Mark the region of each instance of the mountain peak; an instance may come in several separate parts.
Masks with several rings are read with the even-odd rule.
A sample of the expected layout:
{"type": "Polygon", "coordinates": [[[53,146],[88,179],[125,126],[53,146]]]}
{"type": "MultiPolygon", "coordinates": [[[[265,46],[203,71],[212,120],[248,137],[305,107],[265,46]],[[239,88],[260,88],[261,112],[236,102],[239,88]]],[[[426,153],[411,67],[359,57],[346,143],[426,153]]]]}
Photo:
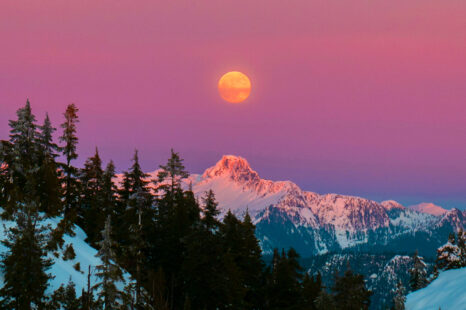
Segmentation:
{"type": "Polygon", "coordinates": [[[406,208],[395,200],[385,200],[387,201],[382,201],[380,204],[387,210],[398,209],[403,210],[406,208]]]}
{"type": "Polygon", "coordinates": [[[418,204],[417,205],[409,206],[410,209],[416,211],[423,213],[427,213],[432,215],[439,216],[445,214],[448,210],[445,209],[432,203],[424,203],[426,202],[418,204]]]}
{"type": "Polygon", "coordinates": [[[260,180],[258,175],[256,171],[252,170],[248,162],[245,158],[239,156],[231,155],[224,155],[213,167],[209,168],[204,172],[203,176],[204,178],[208,177],[212,178],[222,176],[229,176],[234,180],[240,182],[249,182],[256,181],[260,180]]]}

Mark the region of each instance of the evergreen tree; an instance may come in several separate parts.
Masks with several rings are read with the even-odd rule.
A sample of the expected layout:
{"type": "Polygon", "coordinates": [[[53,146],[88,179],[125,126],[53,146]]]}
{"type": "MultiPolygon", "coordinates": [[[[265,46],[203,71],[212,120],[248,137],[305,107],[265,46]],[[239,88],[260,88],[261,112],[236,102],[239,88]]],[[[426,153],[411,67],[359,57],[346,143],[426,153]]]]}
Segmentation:
{"type": "Polygon", "coordinates": [[[11,129],[9,142],[2,141],[2,162],[2,174],[5,178],[4,185],[4,196],[3,214],[4,218],[11,217],[16,210],[19,202],[23,202],[29,200],[28,206],[36,211],[40,203],[37,199],[39,178],[37,172],[40,168],[38,142],[38,136],[37,127],[35,123],[35,117],[32,112],[28,99],[24,107],[17,110],[17,120],[10,120],[9,123],[11,129]]]}
{"type": "Polygon", "coordinates": [[[302,285],[303,287],[302,292],[303,304],[303,308],[307,310],[317,310],[316,301],[320,294],[323,289],[322,283],[322,279],[320,273],[315,276],[311,276],[306,272],[302,285]]]}
{"type": "Polygon", "coordinates": [[[441,247],[437,249],[437,254],[436,265],[438,270],[446,270],[460,268],[461,266],[461,260],[462,260],[460,247],[456,244],[455,235],[451,233],[446,244],[441,247]]]}
{"type": "Polygon", "coordinates": [[[102,206],[104,198],[103,189],[103,177],[104,173],[102,169],[102,163],[97,148],[94,155],[94,156],[87,159],[84,165],[84,168],[80,170],[79,178],[81,185],[81,191],[80,206],[77,211],[77,222],[79,226],[83,228],[87,235],[87,240],[91,245],[95,246],[100,239],[100,233],[103,229],[105,220],[105,214],[102,206]]]}
{"type": "Polygon", "coordinates": [[[117,188],[113,180],[116,176],[115,175],[115,167],[113,161],[110,161],[107,166],[103,174],[102,187],[102,209],[106,218],[109,214],[112,218],[112,219],[118,215],[117,210],[117,199],[116,195],[117,191],[117,188]]]}
{"type": "Polygon", "coordinates": [[[66,287],[62,286],[55,290],[51,297],[51,301],[49,303],[48,308],[53,309],[79,310],[82,309],[80,303],[79,298],[76,297],[75,285],[70,279],[66,287]]]}
{"type": "Polygon", "coordinates": [[[274,259],[273,257],[274,264],[272,267],[272,272],[268,290],[269,295],[268,298],[270,309],[301,309],[302,305],[302,294],[301,290],[302,272],[302,268],[299,264],[298,260],[299,256],[294,249],[291,248],[286,254],[283,249],[281,255],[278,254],[278,251],[274,251],[274,259]]]}
{"type": "Polygon", "coordinates": [[[426,280],[427,274],[426,265],[422,257],[418,255],[417,249],[413,256],[413,267],[409,271],[411,277],[410,278],[410,285],[413,291],[415,291],[424,287],[427,285],[427,278],[426,280]]]}
{"type": "Polygon", "coordinates": [[[148,175],[143,172],[139,162],[138,152],[136,149],[133,159],[133,164],[129,171],[125,173],[123,182],[125,191],[121,197],[121,202],[125,207],[123,216],[124,222],[123,228],[127,236],[120,236],[122,244],[125,249],[124,256],[126,256],[125,265],[134,276],[136,283],[136,307],[141,309],[141,288],[145,280],[143,272],[143,268],[147,259],[146,257],[148,245],[147,240],[148,232],[153,220],[152,196],[148,187],[148,175]]]}
{"type": "Polygon", "coordinates": [[[1,143],[8,146],[3,160],[7,159],[3,172],[7,174],[9,179],[7,186],[8,192],[7,196],[10,200],[5,207],[3,216],[15,221],[15,225],[8,230],[6,239],[1,242],[9,249],[2,257],[2,265],[4,273],[4,285],[0,292],[3,299],[2,303],[4,307],[20,309],[29,309],[42,306],[44,302],[44,293],[47,286],[47,282],[50,277],[46,272],[50,265],[50,261],[46,258],[45,245],[47,241],[46,228],[40,224],[42,220],[39,211],[41,204],[41,196],[39,191],[41,179],[38,173],[41,165],[40,158],[40,145],[34,117],[32,113],[29,101],[17,111],[18,120],[9,122],[11,127],[9,144],[1,143]]]}
{"type": "Polygon", "coordinates": [[[166,165],[161,165],[160,168],[161,169],[158,174],[158,179],[157,181],[160,186],[160,189],[173,194],[175,191],[181,187],[181,181],[189,177],[189,173],[185,169],[183,162],[178,153],[174,152],[171,148],[171,155],[166,165]]]}
{"type": "Polygon", "coordinates": [[[395,310],[404,310],[405,308],[406,297],[405,294],[405,289],[401,281],[398,281],[397,286],[395,291],[395,295],[393,299],[393,305],[392,309],[395,310]]]}
{"type": "Polygon", "coordinates": [[[466,267],[466,232],[464,232],[461,228],[458,232],[457,237],[457,242],[460,253],[460,267],[466,267]]]}
{"type": "Polygon", "coordinates": [[[39,172],[38,192],[40,196],[39,206],[39,210],[49,216],[58,216],[62,210],[60,175],[55,159],[58,155],[59,148],[53,141],[53,132],[57,130],[51,124],[48,114],[46,114],[46,117],[42,126],[39,127],[38,137],[37,141],[39,149],[38,157],[40,162],[38,174],[39,172]]]}
{"type": "Polygon", "coordinates": [[[344,276],[340,277],[337,275],[335,280],[335,284],[333,288],[334,295],[334,299],[337,309],[348,310],[353,310],[368,309],[370,305],[370,297],[373,293],[365,287],[364,279],[362,275],[358,274],[354,274],[350,268],[348,267],[344,274],[344,276]]]}
{"type": "Polygon", "coordinates": [[[216,202],[214,192],[210,189],[203,198],[203,204],[204,202],[203,211],[204,217],[202,218],[202,222],[206,229],[211,230],[219,229],[218,228],[220,223],[217,218],[217,217],[220,213],[221,212],[217,209],[218,203],[216,202]]]}
{"type": "Polygon", "coordinates": [[[337,310],[333,296],[324,290],[322,290],[317,297],[315,302],[315,306],[317,310],[337,310]]]}
{"type": "Polygon", "coordinates": [[[96,277],[101,280],[93,287],[100,289],[98,296],[104,306],[104,309],[114,309],[120,305],[120,301],[122,297],[122,293],[117,289],[116,284],[119,282],[124,282],[122,271],[116,263],[116,256],[113,249],[116,245],[112,238],[111,225],[111,219],[109,215],[105,223],[105,227],[102,233],[102,240],[99,244],[100,248],[96,256],[98,256],[102,261],[102,265],[96,266],[96,277]]]}
{"type": "Polygon", "coordinates": [[[59,156],[58,155],[59,148],[57,144],[53,142],[53,133],[57,130],[52,125],[49,117],[48,113],[47,113],[42,126],[40,126],[39,139],[39,141],[43,154],[47,157],[55,158],[59,156]]]}
{"type": "Polygon", "coordinates": [[[33,309],[44,306],[45,301],[45,291],[48,285],[47,283],[51,276],[45,272],[51,267],[51,261],[46,258],[46,254],[44,250],[46,238],[44,227],[37,227],[37,223],[40,219],[37,214],[29,213],[29,214],[21,210],[15,213],[14,217],[16,221],[16,225],[9,229],[6,240],[1,241],[10,250],[3,255],[1,265],[4,272],[4,286],[0,291],[0,295],[3,299],[1,304],[8,309],[33,309]]]}
{"type": "Polygon", "coordinates": [[[70,163],[74,160],[78,158],[77,149],[78,139],[76,135],[76,126],[79,121],[78,118],[78,109],[75,104],[69,104],[64,114],[65,122],[61,126],[63,133],[59,140],[65,144],[62,148],[62,153],[65,158],[66,162],[63,166],[64,174],[64,217],[65,219],[63,224],[68,231],[70,231],[70,226],[75,220],[78,201],[78,193],[76,177],[78,170],[70,163]]]}

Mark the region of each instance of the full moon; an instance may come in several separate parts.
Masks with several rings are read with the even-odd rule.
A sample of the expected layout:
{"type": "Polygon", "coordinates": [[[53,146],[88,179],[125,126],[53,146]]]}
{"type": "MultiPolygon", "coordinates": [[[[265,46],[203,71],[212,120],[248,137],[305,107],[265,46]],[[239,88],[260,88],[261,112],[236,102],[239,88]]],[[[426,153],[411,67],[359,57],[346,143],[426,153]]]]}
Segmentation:
{"type": "Polygon", "coordinates": [[[228,102],[233,103],[238,103],[242,102],[247,99],[251,91],[251,83],[248,77],[244,74],[240,72],[236,71],[232,71],[225,74],[219,79],[218,86],[219,92],[222,98],[228,102]]]}

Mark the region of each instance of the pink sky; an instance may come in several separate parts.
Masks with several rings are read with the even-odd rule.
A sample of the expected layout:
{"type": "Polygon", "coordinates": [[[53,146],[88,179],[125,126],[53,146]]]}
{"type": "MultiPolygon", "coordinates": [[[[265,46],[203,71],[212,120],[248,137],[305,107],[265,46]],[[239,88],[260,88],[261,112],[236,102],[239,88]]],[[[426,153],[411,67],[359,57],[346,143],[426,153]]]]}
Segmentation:
{"type": "Polygon", "coordinates": [[[56,126],[62,121],[61,114],[68,103],[75,102],[80,109],[80,163],[98,146],[105,160],[113,158],[119,170],[127,169],[134,148],[139,148],[144,169],[152,170],[165,160],[171,146],[182,153],[191,172],[200,172],[225,153],[245,156],[262,176],[274,179],[291,179],[307,190],[358,195],[380,200],[392,198],[406,204],[429,200],[448,207],[466,208],[466,0],[433,1],[429,0],[390,1],[344,0],[152,1],[107,0],[95,1],[38,1],[4,0],[0,5],[0,139],[8,136],[7,120],[15,117],[14,112],[29,98],[40,120],[47,110],[56,126]],[[223,103],[217,92],[216,83],[221,74],[232,70],[242,71],[250,77],[253,87],[250,98],[242,105],[223,103]]]}

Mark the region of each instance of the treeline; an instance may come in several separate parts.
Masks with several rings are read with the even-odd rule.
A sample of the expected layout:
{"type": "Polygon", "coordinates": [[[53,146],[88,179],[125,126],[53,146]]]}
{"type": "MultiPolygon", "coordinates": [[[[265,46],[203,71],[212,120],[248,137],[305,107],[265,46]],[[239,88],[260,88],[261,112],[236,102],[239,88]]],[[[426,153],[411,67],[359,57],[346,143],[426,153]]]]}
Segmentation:
{"type": "Polygon", "coordinates": [[[299,255],[293,250],[275,250],[271,264],[264,263],[252,220],[248,213],[241,219],[229,212],[219,221],[217,203],[213,191],[208,191],[199,201],[190,188],[182,186],[189,175],[178,153],[172,151],[167,163],[161,166],[156,178],[152,180],[142,171],[136,150],[130,168],[124,173],[120,184],[116,184],[115,165],[110,161],[104,168],[97,149],[94,155],[86,160],[83,168],[74,167],[73,161],[77,159],[77,136],[78,108],[72,103],[65,111],[58,145],[53,138],[55,130],[47,115],[42,125],[37,125],[28,100],[25,106],[17,111],[17,119],[10,122],[10,139],[0,142],[0,205],[3,219],[15,222],[2,242],[8,250],[1,260],[4,284],[0,291],[0,309],[368,309],[371,292],[366,289],[363,277],[349,270],[336,278],[333,288],[323,287],[320,275],[310,275],[299,265],[299,255]],[[77,294],[72,281],[46,297],[45,292],[49,284],[50,253],[72,260],[75,256],[75,249],[63,240],[64,234],[73,234],[74,225],[81,227],[87,234],[87,242],[97,249],[102,264],[93,268],[98,281],[77,294]],[[45,226],[44,219],[58,216],[61,220],[56,227],[45,226]],[[122,276],[126,273],[130,275],[129,281],[122,276]]]}

